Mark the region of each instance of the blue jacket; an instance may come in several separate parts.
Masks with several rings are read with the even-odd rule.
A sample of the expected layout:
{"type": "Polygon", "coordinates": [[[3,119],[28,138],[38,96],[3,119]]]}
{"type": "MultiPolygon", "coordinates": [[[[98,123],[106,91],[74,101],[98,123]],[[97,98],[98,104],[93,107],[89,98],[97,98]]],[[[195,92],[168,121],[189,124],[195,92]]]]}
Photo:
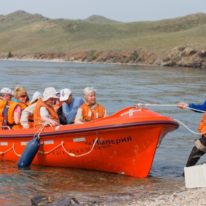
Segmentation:
{"type": "Polygon", "coordinates": [[[189,108],[194,109],[206,111],[206,101],[202,104],[197,104],[191,103],[189,104],[189,108]]]}
{"type": "Polygon", "coordinates": [[[78,97],[73,97],[73,101],[72,101],[69,106],[68,104],[64,102],[62,105],[62,110],[63,114],[66,118],[67,122],[67,124],[72,124],[74,121],[75,117],[77,113],[78,108],[84,103],[83,99],[78,97]]]}

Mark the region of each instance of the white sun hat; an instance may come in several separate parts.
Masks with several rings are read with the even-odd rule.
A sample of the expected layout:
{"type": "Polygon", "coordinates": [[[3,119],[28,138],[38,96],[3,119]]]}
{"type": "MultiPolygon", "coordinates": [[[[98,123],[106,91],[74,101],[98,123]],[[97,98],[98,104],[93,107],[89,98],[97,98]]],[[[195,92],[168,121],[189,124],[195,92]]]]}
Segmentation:
{"type": "Polygon", "coordinates": [[[1,94],[8,94],[12,95],[12,90],[9,88],[2,88],[0,91],[1,94]]]}
{"type": "Polygon", "coordinates": [[[72,93],[70,89],[66,88],[61,90],[60,91],[60,101],[66,101],[72,93]]]}
{"type": "Polygon", "coordinates": [[[32,104],[38,99],[41,97],[41,93],[39,91],[35,91],[37,92],[34,92],[32,98],[30,102],[32,104]]]}
{"type": "Polygon", "coordinates": [[[54,98],[58,99],[57,94],[56,96],[57,92],[56,89],[53,87],[48,87],[47,89],[46,87],[43,93],[43,99],[41,100],[46,101],[50,98],[54,98]]]}

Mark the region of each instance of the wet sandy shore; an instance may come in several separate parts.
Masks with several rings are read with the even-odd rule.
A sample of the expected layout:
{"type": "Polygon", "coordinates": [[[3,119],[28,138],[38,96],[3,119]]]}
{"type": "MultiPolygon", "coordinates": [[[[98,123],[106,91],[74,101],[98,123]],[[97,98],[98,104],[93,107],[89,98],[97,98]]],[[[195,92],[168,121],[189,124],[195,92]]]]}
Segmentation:
{"type": "Polygon", "coordinates": [[[201,188],[191,189],[182,188],[182,190],[171,194],[167,194],[156,196],[148,197],[145,199],[135,200],[131,202],[125,203],[121,204],[123,205],[136,206],[158,206],[162,205],[167,206],[201,206],[206,205],[206,198],[205,200],[206,194],[206,190],[205,188],[201,188]]]}

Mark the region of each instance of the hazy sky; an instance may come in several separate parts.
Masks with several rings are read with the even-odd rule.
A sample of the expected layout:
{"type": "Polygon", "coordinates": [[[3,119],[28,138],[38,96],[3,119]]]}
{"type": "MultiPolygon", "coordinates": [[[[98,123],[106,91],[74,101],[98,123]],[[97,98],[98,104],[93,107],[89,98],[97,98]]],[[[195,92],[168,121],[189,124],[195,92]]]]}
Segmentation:
{"type": "Polygon", "coordinates": [[[111,19],[127,22],[133,21],[154,20],[177,17],[199,12],[206,12],[206,0],[0,0],[0,14],[4,15],[13,12],[17,10],[22,10],[26,11],[30,13],[38,13],[50,18],[82,19],[86,18],[94,14],[104,16],[111,19]]]}

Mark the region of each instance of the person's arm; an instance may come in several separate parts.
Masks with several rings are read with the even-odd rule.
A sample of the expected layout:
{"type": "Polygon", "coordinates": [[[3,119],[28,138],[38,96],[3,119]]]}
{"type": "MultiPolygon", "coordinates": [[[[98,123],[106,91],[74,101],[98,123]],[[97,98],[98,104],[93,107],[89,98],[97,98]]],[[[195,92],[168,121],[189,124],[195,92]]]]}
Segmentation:
{"type": "Polygon", "coordinates": [[[58,124],[58,122],[54,121],[56,120],[51,119],[48,111],[45,107],[41,107],[40,110],[40,114],[42,122],[44,122],[45,125],[57,126],[58,124]]]}
{"type": "Polygon", "coordinates": [[[74,122],[76,124],[83,124],[83,121],[82,110],[80,107],[77,111],[77,112],[74,122]]]}
{"type": "Polygon", "coordinates": [[[27,107],[22,111],[21,115],[20,122],[23,128],[27,128],[31,127],[29,125],[29,116],[33,114],[34,113],[34,109],[36,105],[35,103],[27,107]]]}
{"type": "MultiPolygon", "coordinates": [[[[192,103],[188,104],[188,106],[190,109],[194,109],[195,112],[195,109],[198,110],[202,110],[203,112],[206,111],[206,101],[202,104],[196,104],[192,103]]],[[[202,111],[198,111],[200,112],[202,111]]]]}
{"type": "Polygon", "coordinates": [[[20,120],[22,111],[21,107],[18,105],[17,105],[14,111],[14,123],[16,124],[20,124],[20,120]]]}
{"type": "Polygon", "coordinates": [[[192,103],[188,104],[183,102],[178,103],[177,106],[178,108],[183,109],[187,109],[188,108],[192,110],[197,112],[201,112],[202,111],[195,111],[197,110],[202,110],[203,113],[205,110],[206,112],[206,101],[202,104],[196,104],[192,103]]]}
{"type": "Polygon", "coordinates": [[[29,120],[28,122],[29,116],[30,114],[28,110],[24,109],[21,114],[20,123],[21,124],[23,128],[29,128],[29,120]]]}
{"type": "Polygon", "coordinates": [[[107,115],[107,111],[105,107],[104,116],[105,117],[109,116],[107,115]]]}

